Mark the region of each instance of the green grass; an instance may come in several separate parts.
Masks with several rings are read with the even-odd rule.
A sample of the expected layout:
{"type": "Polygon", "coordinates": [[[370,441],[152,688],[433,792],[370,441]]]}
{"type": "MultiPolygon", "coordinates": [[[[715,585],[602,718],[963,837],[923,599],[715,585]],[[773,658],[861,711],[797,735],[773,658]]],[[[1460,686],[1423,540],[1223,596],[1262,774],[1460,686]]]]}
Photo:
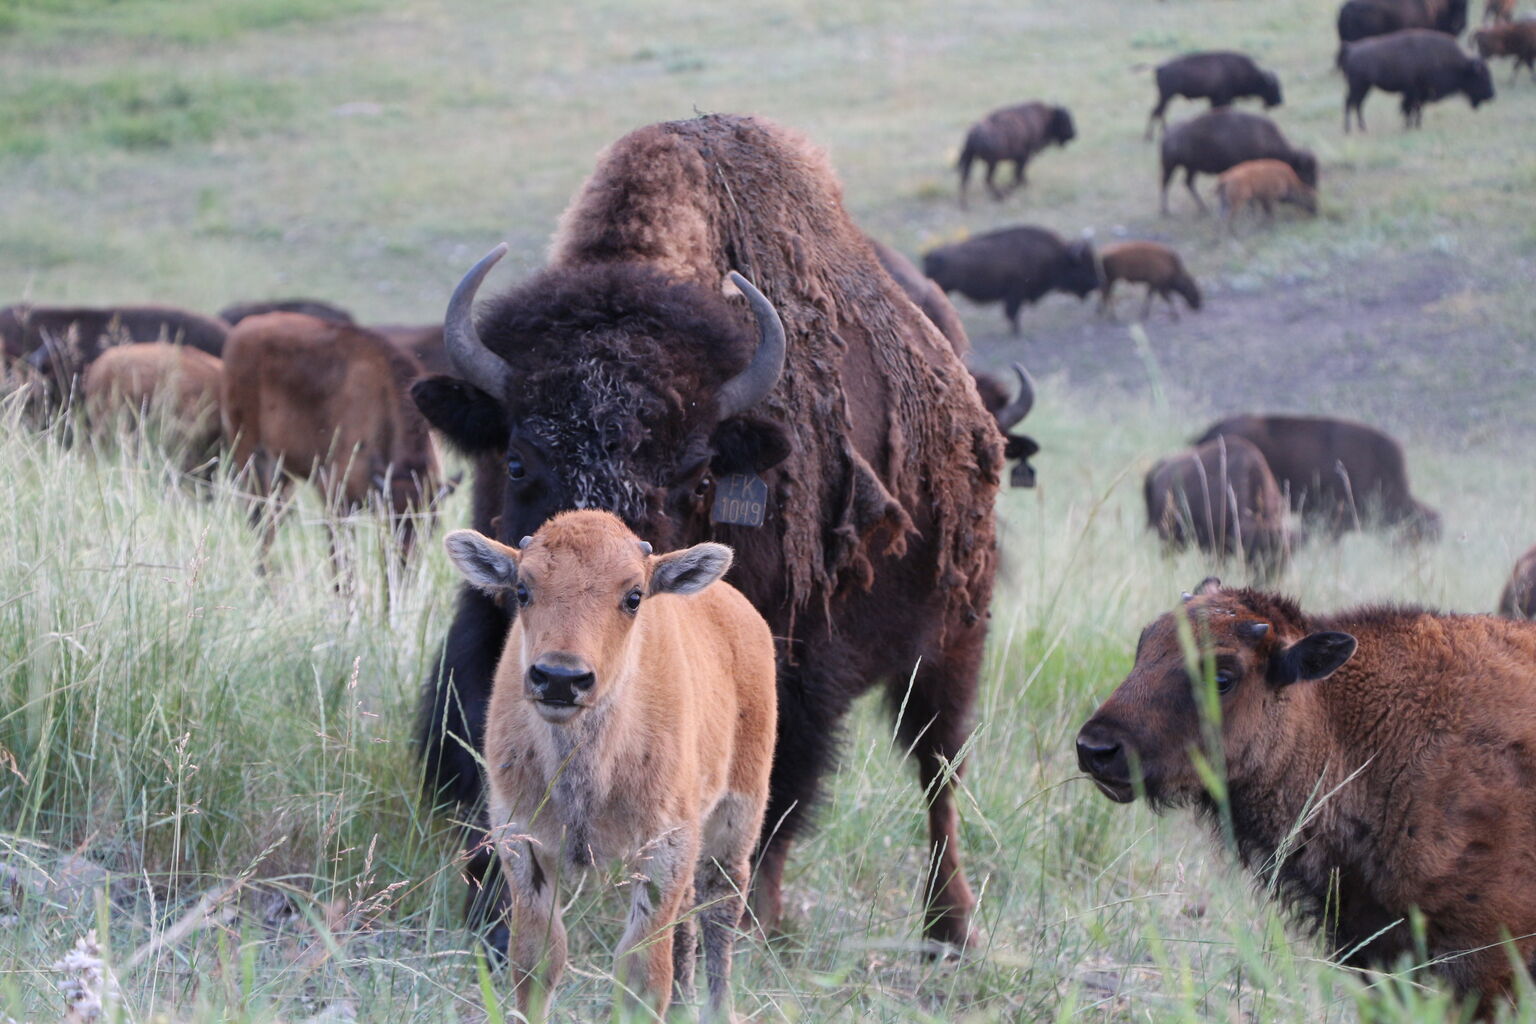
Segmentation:
{"type": "MultiPolygon", "coordinates": [[[[1459,288],[1390,330],[1455,339],[1431,358],[1371,326],[1358,337],[1346,384],[1396,398],[1417,489],[1445,514],[1446,540],[1413,552],[1366,535],[1305,549],[1281,584],[1317,609],[1370,600],[1416,600],[1466,612],[1492,609],[1506,569],[1536,536],[1536,481],[1521,445],[1533,318],[1530,137],[1536,92],[1525,80],[1473,115],[1459,98],[1430,108],[1423,133],[1401,133],[1390,100],[1371,99],[1367,137],[1339,133],[1341,82],[1330,70],[1332,0],[1033,3],[789,3],[756,8],[593,1],[579,4],[29,1],[0,8],[0,294],[54,302],[171,301],[210,311],[230,301],[299,291],[339,301],[373,322],[436,319],[461,269],[501,237],[513,242],[510,278],[538,265],[558,213],[603,146],[635,125],[703,110],[751,110],[785,120],[829,148],[860,223],[906,250],[1010,222],[1169,239],[1218,294],[1257,295],[1297,284],[1331,309],[1352,310],[1359,275],[1454,267],[1459,288]],[[1325,217],[1227,242],[1190,214],[1156,217],[1155,148],[1141,141],[1152,65],[1184,47],[1244,46],[1283,75],[1287,101],[1274,117],[1322,158],[1325,217]],[[951,163],[966,124],[993,106],[1034,96],[1070,104],[1081,138],[1033,165],[1030,190],[1006,205],[956,209],[951,163]],[[1437,408],[1473,409],[1454,432],[1438,425],[1437,408]]],[[[0,479],[8,482],[0,543],[0,1018],[51,1020],[60,1011],[54,962],[93,926],[119,975],[132,1021],[298,1021],[350,1009],[360,1021],[512,1020],[506,976],[481,971],[460,919],[452,824],[422,808],[408,742],[414,697],[452,612],[453,574],[433,539],[401,569],[376,518],[361,514],[336,532],[350,575],[333,587],[327,516],[304,492],[262,577],[239,483],[175,484],[155,450],[98,454],[15,422],[0,421],[0,479]],[[40,888],[26,865],[85,872],[79,891],[40,888]],[[70,854],[112,872],[102,881],[70,854]]],[[[1076,774],[1071,736],[1128,669],[1138,629],[1213,568],[1195,554],[1164,560],[1145,528],[1138,484],[1153,458],[1185,442],[1210,416],[1198,389],[1161,368],[1179,333],[1159,324],[1116,356],[1131,367],[1124,389],[1049,377],[1032,420],[1041,488],[1003,497],[1004,560],[963,803],[965,841],[987,942],[965,962],[930,962],[917,951],[922,799],[875,700],[854,714],[816,836],[798,847],[788,875],[789,933],[775,944],[741,943],[737,1008],[751,1019],[805,1021],[1443,1021],[1444,993],[1395,976],[1361,976],[1328,964],[1317,941],[1288,927],[1190,818],[1110,805],[1076,774]]],[[[606,1017],[622,903],[595,879],[571,897],[573,968],[556,1006],[562,1021],[606,1017]]],[[[1213,374],[1263,373],[1265,323],[1256,320],[1213,374]]],[[[983,360],[1014,357],[993,310],[963,309],[983,360]]],[[[1084,317],[1073,303],[1044,303],[1028,323],[1084,317]]],[[[447,525],[468,520],[463,492],[443,510],[447,525]]]]}

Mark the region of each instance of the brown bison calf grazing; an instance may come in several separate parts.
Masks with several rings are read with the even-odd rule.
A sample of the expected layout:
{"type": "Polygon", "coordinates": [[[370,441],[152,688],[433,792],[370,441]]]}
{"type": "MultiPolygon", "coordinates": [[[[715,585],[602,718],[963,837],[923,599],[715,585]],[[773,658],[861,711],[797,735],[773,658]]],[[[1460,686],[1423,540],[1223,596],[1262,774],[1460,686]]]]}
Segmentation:
{"type": "Polygon", "coordinates": [[[1264,159],[1280,160],[1293,168],[1301,180],[1314,189],[1317,185],[1318,171],[1315,156],[1309,151],[1292,147],[1274,123],[1261,115],[1224,108],[1218,108],[1176,125],[1166,131],[1161,142],[1161,213],[1168,215],[1167,191],[1169,183],[1179,168],[1185,169],[1185,185],[1203,213],[1207,207],[1194,186],[1195,176],[1200,173],[1218,175],[1245,161],[1264,159]]]}
{"type": "Polygon", "coordinates": [[[1130,675],[1078,732],[1078,764],[1113,801],[1130,802],[1140,791],[1154,808],[1188,806],[1221,832],[1229,825],[1241,861],[1264,878],[1298,917],[1322,930],[1331,949],[1348,965],[1387,966],[1421,948],[1458,993],[1482,998],[1481,1013],[1492,1016],[1497,998],[1512,994],[1516,969],[1511,954],[1528,966],[1536,954],[1536,815],[1536,626],[1488,616],[1455,616],[1402,607],[1367,607],[1324,616],[1307,615],[1290,599],[1252,590],[1227,589],[1211,578],[1180,606],[1143,629],[1130,675]],[[1215,771],[1221,794],[1211,792],[1191,758],[1197,751],[1215,771]],[[1187,650],[1179,635],[1188,622],[1197,650],[1187,650]]]}
{"type": "Polygon", "coordinates": [[[1408,29],[1346,45],[1338,63],[1348,82],[1344,106],[1344,131],[1349,133],[1351,111],[1359,128],[1364,132],[1363,103],[1372,87],[1402,95],[1401,107],[1407,128],[1422,127],[1422,109],[1427,103],[1464,92],[1473,108],[1494,98],[1494,89],[1486,61],[1464,55],[1454,37],[1429,29],[1408,29]]]}
{"type": "Polygon", "coordinates": [[[1000,201],[1009,193],[1026,184],[1026,164],[1039,152],[1052,144],[1064,147],[1076,134],[1073,120],[1067,108],[1035,101],[992,111],[968,130],[957,165],[960,177],[959,196],[961,207],[965,206],[972,163],[978,159],[986,165],[985,185],[995,200],[1000,201]],[[997,165],[1011,161],[1014,165],[1014,181],[1005,192],[993,184],[997,165]]]}
{"type": "Polygon", "coordinates": [[[1243,162],[1220,175],[1216,190],[1225,226],[1235,235],[1236,216],[1251,204],[1258,204],[1268,219],[1273,220],[1275,203],[1287,203],[1298,206],[1315,216],[1317,212],[1316,191],[1301,181],[1290,165],[1277,160],[1263,159],[1243,162]]]}
{"type": "Polygon", "coordinates": [[[1102,274],[1100,312],[1107,313],[1112,310],[1112,294],[1115,283],[1120,280],[1146,284],[1147,290],[1141,314],[1142,321],[1149,316],[1154,295],[1159,296],[1167,302],[1171,315],[1177,320],[1177,311],[1172,295],[1176,293],[1182,296],[1191,310],[1200,310],[1202,303],[1201,293],[1196,282],[1184,267],[1178,253],[1156,242],[1132,241],[1106,245],[1099,250],[1102,274]]]}
{"type": "Polygon", "coordinates": [[[1495,57],[1507,56],[1515,58],[1509,83],[1514,83],[1520,66],[1525,66],[1531,73],[1531,78],[1536,79],[1536,21],[1528,19],[1477,31],[1473,36],[1479,55],[1485,60],[1495,57]]]}
{"type": "Polygon", "coordinates": [[[1241,555],[1264,579],[1283,569],[1289,557],[1290,540],[1285,521],[1287,509],[1283,495],[1259,449],[1241,438],[1220,438],[1158,461],[1144,479],[1144,493],[1148,522],[1168,547],[1177,549],[1196,544],[1200,549],[1220,556],[1241,555]]]}
{"type": "Polygon", "coordinates": [[[509,885],[512,964],[520,1012],[539,1020],[568,955],[556,888],[561,875],[623,857],[636,875],[627,929],[618,946],[617,979],[664,1017],[676,984],[683,997],[691,988],[696,939],[690,915],[696,910],[706,959],[710,1017],[730,1019],[730,954],[748,886],[749,862],[767,806],[776,721],[775,653],[768,625],[739,591],[719,581],[732,562],[731,548],[708,542],[656,556],[612,513],[590,510],[561,513],[514,549],[466,529],[445,538],[449,554],[470,584],[498,600],[515,600],[518,610],[495,674],[484,742],[490,833],[509,885]]]}
{"type": "Polygon", "coordinates": [[[1149,117],[1145,138],[1151,139],[1155,123],[1162,122],[1166,127],[1165,110],[1172,97],[1181,96],[1192,99],[1209,98],[1212,107],[1228,107],[1235,99],[1250,96],[1261,98],[1266,109],[1282,104],[1282,94],[1278,76],[1262,69],[1247,55],[1231,51],[1206,51],[1186,54],[1157,66],[1155,76],[1159,97],[1149,117]]]}
{"type": "Polygon", "coordinates": [[[221,416],[222,360],[197,349],[160,342],[109,347],[84,371],[83,388],[87,413],[97,437],[104,437],[123,426],[124,415],[143,414],[156,407],[164,411],[167,443],[182,454],[184,468],[192,469],[216,455],[222,435],[221,416]]]}
{"type": "Polygon", "coordinates": [[[1499,613],[1507,617],[1523,619],[1536,619],[1536,547],[1531,547],[1519,558],[1501,595],[1499,603],[1499,613]]]}

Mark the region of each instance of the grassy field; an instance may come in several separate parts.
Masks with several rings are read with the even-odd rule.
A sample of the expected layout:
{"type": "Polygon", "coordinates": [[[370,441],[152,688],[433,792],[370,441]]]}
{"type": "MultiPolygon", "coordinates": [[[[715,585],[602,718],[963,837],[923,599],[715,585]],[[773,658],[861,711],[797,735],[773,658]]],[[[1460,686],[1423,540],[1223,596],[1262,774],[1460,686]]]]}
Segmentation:
{"type": "MultiPolygon", "coordinates": [[[[1212,298],[1206,314],[1150,324],[1144,340],[1060,296],[1025,314],[1027,341],[1006,338],[998,311],[961,305],[983,365],[1023,356],[1041,372],[1039,489],[1004,496],[1005,563],[963,802],[965,839],[987,941],[964,962],[929,962],[916,946],[923,815],[914,778],[873,701],[854,717],[817,836],[798,848],[788,876],[788,934],[738,946],[738,1011],[759,1021],[1443,1021],[1446,997],[1408,974],[1362,976],[1330,965],[1318,940],[1288,928],[1191,819],[1110,805],[1075,771],[1072,734],[1128,669],[1138,629],[1211,569],[1196,555],[1164,560],[1143,524],[1140,475],[1216,414],[1245,405],[1369,415],[1406,436],[1416,489],[1446,517],[1442,544],[1406,551],[1374,536],[1305,549],[1280,585],[1317,609],[1382,598],[1488,611],[1514,558],[1536,538],[1536,471],[1522,449],[1536,418],[1527,375],[1536,320],[1535,88],[1525,80],[1473,115],[1459,98],[1428,109],[1424,131],[1406,135],[1386,97],[1367,101],[1368,136],[1342,135],[1329,0],[925,4],[793,2],[750,9],[608,2],[539,6],[470,1],[31,0],[0,5],[0,295],[46,302],[175,302],[208,311],[234,300],[303,292],[349,305],[365,321],[432,321],[466,263],[505,237],[515,276],[539,265],[555,217],[605,144],[636,125],[702,110],[759,111],[796,126],[830,149],[856,218],[906,251],[1006,223],[1034,221],[1071,235],[1156,237],[1176,243],[1212,298]],[[1173,219],[1157,218],[1155,147],[1141,141],[1153,64],[1189,47],[1243,47],[1283,76],[1287,102],[1273,116],[1323,161],[1324,217],[1222,242],[1177,194],[1173,219]],[[1081,138],[1039,158],[1020,197],[957,209],[950,165],[966,124],[994,106],[1037,96],[1072,106],[1081,138]]],[[[92,928],[121,988],[123,1021],[510,1020],[510,990],[461,928],[453,827],[421,806],[408,742],[414,697],[451,613],[452,571],[433,541],[403,570],[373,516],[333,525],[307,495],[288,516],[264,577],[237,480],[197,490],[172,480],[159,454],[101,452],[23,427],[13,406],[0,411],[0,472],[10,505],[0,527],[0,1020],[52,1021],[63,1007],[55,963],[92,928]],[[345,587],[332,586],[329,526],[350,568],[345,587]]],[[[555,1007],[562,1021],[607,1016],[621,903],[592,882],[570,896],[574,970],[555,1007]]],[[[469,518],[462,493],[444,509],[446,524],[469,518]]]]}

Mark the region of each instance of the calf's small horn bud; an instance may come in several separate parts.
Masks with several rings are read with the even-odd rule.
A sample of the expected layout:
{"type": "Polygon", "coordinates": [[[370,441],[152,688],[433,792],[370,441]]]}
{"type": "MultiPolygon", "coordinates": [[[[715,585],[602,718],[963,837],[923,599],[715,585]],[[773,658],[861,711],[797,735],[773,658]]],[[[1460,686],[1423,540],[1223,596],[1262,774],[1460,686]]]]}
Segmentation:
{"type": "Polygon", "coordinates": [[[520,549],[526,549],[533,539],[532,536],[523,536],[516,546],[520,549]]]}

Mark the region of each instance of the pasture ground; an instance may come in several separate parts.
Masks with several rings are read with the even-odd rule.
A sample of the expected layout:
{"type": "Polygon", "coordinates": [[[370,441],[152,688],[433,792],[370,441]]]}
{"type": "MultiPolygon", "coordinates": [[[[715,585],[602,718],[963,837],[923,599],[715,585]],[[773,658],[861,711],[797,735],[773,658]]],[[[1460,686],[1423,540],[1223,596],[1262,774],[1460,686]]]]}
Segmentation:
{"type": "MultiPolygon", "coordinates": [[[[0,9],[0,295],[49,302],[171,301],[210,311],[232,300],[300,292],[338,301],[369,322],[435,320],[462,268],[503,237],[514,247],[501,283],[538,265],[555,218],[602,146],[633,126],[703,110],[755,111],[780,118],[829,148],[860,223],[906,251],[1017,221],[1171,242],[1206,288],[1208,310],[1171,323],[1160,309],[1141,334],[1060,296],[1024,313],[1025,339],[1008,338],[999,310],[960,304],[982,366],[1022,358],[1041,376],[1039,490],[1004,496],[1005,564],[964,797],[965,837],[986,943],[962,963],[926,960],[917,947],[921,798],[874,699],[854,716],[817,833],[792,861],[788,935],[739,945],[737,1010],[754,1021],[1442,1021],[1445,996],[1410,973],[1363,976],[1330,965],[1315,938],[1293,932],[1189,817],[1110,805],[1076,774],[1073,732],[1128,668],[1137,630],[1211,568],[1194,555],[1164,560],[1144,528],[1139,479],[1149,463],[1225,412],[1256,407],[1362,415],[1406,436],[1416,489],[1446,517],[1443,543],[1412,551],[1371,536],[1304,550],[1281,585],[1318,609],[1366,600],[1418,601],[1467,612],[1491,609],[1508,566],[1536,538],[1529,396],[1536,253],[1536,88],[1524,79],[1474,115],[1459,98],[1429,108],[1423,132],[1403,133],[1391,99],[1370,99],[1367,136],[1341,134],[1342,81],[1332,72],[1332,0],[917,4],[806,0],[751,9],[609,2],[510,10],[488,2],[37,0],[0,9]],[[1152,65],[1183,49],[1244,48],[1282,75],[1287,99],[1274,118],[1322,160],[1323,216],[1222,240],[1177,191],[1172,219],[1157,217],[1156,146],[1142,141],[1152,65]],[[1071,106],[1081,137],[1037,159],[1026,193],[958,210],[950,164],[967,123],[994,106],[1038,96],[1071,106]]],[[[408,743],[413,696],[451,612],[452,570],[435,549],[401,570],[374,516],[341,524],[351,583],[332,587],[325,516],[306,494],[282,528],[272,573],[260,578],[240,483],[221,476],[202,492],[171,482],[157,452],[99,452],[24,428],[6,408],[0,462],[9,504],[0,539],[0,1020],[51,1021],[62,1006],[53,964],[92,927],[121,983],[124,1021],[510,1020],[509,988],[460,928],[452,827],[420,807],[408,743]]],[[[556,1003],[559,1020],[588,1020],[609,1012],[608,954],[623,908],[591,882],[570,897],[574,969],[556,1003]]],[[[466,521],[465,496],[454,496],[443,521],[466,521]]]]}

